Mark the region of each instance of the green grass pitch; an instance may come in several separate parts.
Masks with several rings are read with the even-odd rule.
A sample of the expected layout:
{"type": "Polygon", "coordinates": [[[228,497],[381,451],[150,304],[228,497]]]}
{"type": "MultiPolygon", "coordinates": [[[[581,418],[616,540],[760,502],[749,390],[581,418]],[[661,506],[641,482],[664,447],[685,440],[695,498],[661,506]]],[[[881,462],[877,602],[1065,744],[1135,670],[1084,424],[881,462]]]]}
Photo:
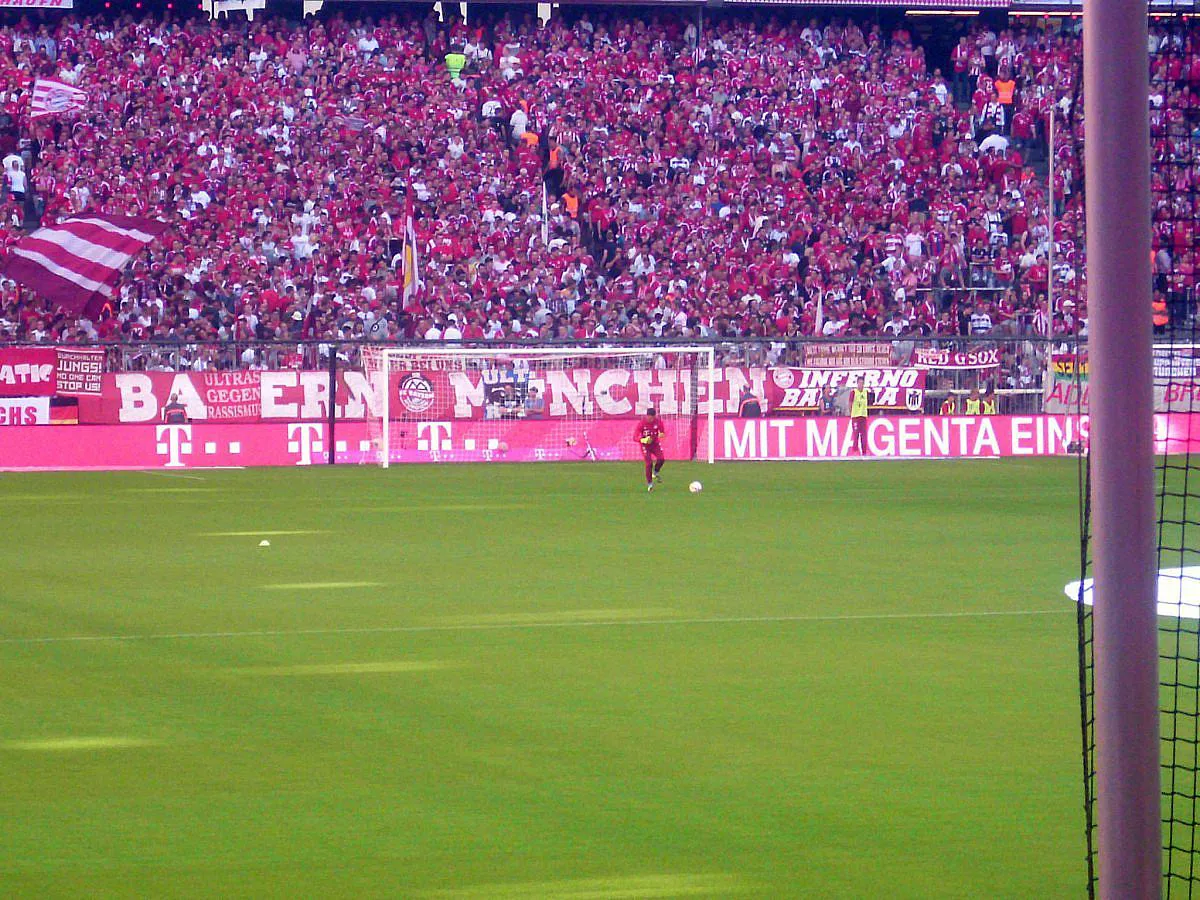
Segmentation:
{"type": "Polygon", "coordinates": [[[1078,574],[1075,465],[1072,460],[851,464],[668,465],[664,487],[646,496],[638,464],[467,466],[2,476],[0,509],[8,539],[0,547],[0,892],[6,896],[590,898],[742,897],[1043,898],[1081,896],[1085,886],[1074,613],[1061,588],[1078,574]]]}

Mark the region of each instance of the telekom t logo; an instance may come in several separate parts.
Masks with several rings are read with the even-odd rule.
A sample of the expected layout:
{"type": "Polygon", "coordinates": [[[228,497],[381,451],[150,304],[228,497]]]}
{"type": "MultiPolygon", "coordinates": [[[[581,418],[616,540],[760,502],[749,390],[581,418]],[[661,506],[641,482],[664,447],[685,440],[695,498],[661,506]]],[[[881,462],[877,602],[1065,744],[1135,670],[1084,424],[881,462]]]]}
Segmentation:
{"type": "Polygon", "coordinates": [[[324,450],[323,435],[324,425],[315,423],[290,423],[288,427],[288,451],[300,456],[297,466],[312,466],[313,454],[319,454],[324,450]]]}
{"type": "Polygon", "coordinates": [[[166,455],[168,459],[164,466],[176,468],[186,466],[181,457],[192,454],[192,426],[180,424],[157,425],[156,432],[156,452],[160,455],[166,455]]]}
{"type": "Polygon", "coordinates": [[[417,451],[428,451],[435,452],[452,449],[452,424],[448,422],[422,422],[417,424],[417,451]]]}

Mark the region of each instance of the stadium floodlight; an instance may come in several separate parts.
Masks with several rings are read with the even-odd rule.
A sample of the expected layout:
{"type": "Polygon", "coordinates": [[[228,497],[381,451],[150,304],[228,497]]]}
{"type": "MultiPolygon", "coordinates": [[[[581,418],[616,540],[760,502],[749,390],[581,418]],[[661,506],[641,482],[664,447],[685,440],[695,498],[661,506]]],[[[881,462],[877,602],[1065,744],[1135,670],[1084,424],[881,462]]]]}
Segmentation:
{"type": "Polygon", "coordinates": [[[715,349],[710,346],[582,347],[471,347],[438,345],[410,347],[371,347],[362,351],[363,369],[379,400],[367,423],[373,461],[386,469],[391,463],[411,461],[555,461],[632,459],[637,451],[632,438],[635,419],[655,406],[668,430],[663,444],[668,459],[714,461],[715,451],[716,371],[715,349]]]}

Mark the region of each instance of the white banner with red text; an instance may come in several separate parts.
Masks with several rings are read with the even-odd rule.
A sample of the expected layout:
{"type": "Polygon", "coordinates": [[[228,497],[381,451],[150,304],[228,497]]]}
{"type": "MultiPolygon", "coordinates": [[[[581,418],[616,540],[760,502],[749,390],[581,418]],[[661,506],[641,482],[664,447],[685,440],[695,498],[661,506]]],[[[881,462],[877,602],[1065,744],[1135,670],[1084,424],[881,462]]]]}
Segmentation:
{"type": "MultiPolygon", "coordinates": [[[[58,429],[14,424],[0,431],[0,470],[169,469],[238,466],[307,466],[327,463],[330,439],[326,423],[309,421],[280,422],[64,426],[58,429]]],[[[867,455],[882,459],[993,458],[1065,455],[1087,440],[1087,418],[1033,414],[1029,416],[881,416],[868,420],[867,455]]],[[[632,439],[632,418],[591,423],[586,442],[567,442],[559,424],[544,420],[508,423],[503,441],[495,439],[494,422],[441,420],[412,423],[412,440],[394,449],[392,460],[407,462],[503,462],[640,459],[640,450],[632,439]]],[[[850,422],[845,418],[726,419],[716,422],[715,448],[717,460],[830,460],[855,458],[850,445],[850,422]]],[[[1200,415],[1160,414],[1155,416],[1155,448],[1158,453],[1200,452],[1200,415]]],[[[365,423],[339,423],[332,442],[337,463],[374,463],[376,456],[365,423]]],[[[702,421],[697,435],[699,447],[707,446],[707,423],[702,421]]]]}
{"type": "Polygon", "coordinates": [[[50,397],[32,397],[30,398],[0,398],[0,429],[14,426],[43,425],[50,424],[50,397]]]}
{"type": "Polygon", "coordinates": [[[926,369],[970,370],[1000,367],[1000,348],[974,348],[963,350],[919,347],[914,350],[911,362],[916,367],[926,369]]]}

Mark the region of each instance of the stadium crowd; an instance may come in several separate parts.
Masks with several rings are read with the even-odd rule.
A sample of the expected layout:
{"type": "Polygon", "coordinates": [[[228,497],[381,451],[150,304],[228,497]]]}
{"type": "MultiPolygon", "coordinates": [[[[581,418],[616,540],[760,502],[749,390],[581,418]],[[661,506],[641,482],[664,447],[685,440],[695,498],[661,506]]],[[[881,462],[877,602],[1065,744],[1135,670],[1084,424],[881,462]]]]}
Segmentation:
{"type": "MultiPolygon", "coordinates": [[[[233,25],[146,20],[27,22],[0,28],[0,155],[5,158],[0,253],[35,225],[87,210],[152,217],[172,224],[170,234],[128,268],[114,302],[92,318],[67,315],[9,281],[0,282],[0,340],[237,341],[280,338],[503,339],[1046,333],[1046,293],[1053,280],[1055,334],[1086,329],[1078,155],[1078,34],[1033,28],[971,28],[941,70],[908,31],[848,20],[710,19],[703,29],[673,14],[616,14],[539,22],[505,15],[475,24],[390,14],[377,22],[342,18],[233,25]],[[89,92],[89,107],[78,118],[27,118],[33,77],[57,77],[89,92]],[[1048,116],[1058,114],[1052,241],[1045,173],[1048,116]],[[419,282],[405,291],[404,236],[410,209],[416,236],[419,282]]],[[[1191,147],[1200,136],[1185,129],[1156,148],[1183,161],[1171,186],[1160,183],[1156,233],[1162,292],[1178,299],[1194,292],[1194,231],[1177,225],[1195,216],[1191,147]]],[[[1160,122],[1195,123],[1200,57],[1156,33],[1151,66],[1164,80],[1151,103],[1160,122]]]]}

